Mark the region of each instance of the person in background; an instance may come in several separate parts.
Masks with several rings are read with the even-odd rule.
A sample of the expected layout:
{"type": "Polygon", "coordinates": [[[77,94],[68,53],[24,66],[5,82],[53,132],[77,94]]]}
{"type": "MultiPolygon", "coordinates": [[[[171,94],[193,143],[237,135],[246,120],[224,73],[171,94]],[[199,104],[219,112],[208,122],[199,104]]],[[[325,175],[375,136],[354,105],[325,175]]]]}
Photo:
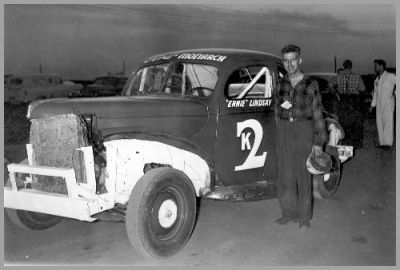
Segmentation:
{"type": "Polygon", "coordinates": [[[306,162],[311,150],[317,156],[321,155],[323,146],[327,139],[327,132],[324,118],[322,112],[321,96],[317,82],[301,72],[300,67],[302,62],[301,53],[301,49],[295,45],[287,45],[281,50],[282,54],[282,61],[287,75],[279,80],[275,94],[275,107],[277,123],[277,128],[276,132],[277,140],[278,178],[278,197],[282,213],[282,217],[275,221],[279,224],[286,224],[290,222],[299,222],[299,226],[305,228],[310,227],[310,221],[312,217],[312,187],[311,176],[306,167],[306,162]]]}
{"type": "Polygon", "coordinates": [[[358,148],[363,147],[363,126],[364,118],[361,111],[360,100],[360,93],[365,91],[365,85],[360,75],[352,72],[352,60],[345,60],[343,63],[343,71],[340,73],[329,82],[329,88],[338,98],[337,111],[335,113],[339,117],[339,121],[343,128],[346,136],[342,142],[344,144],[348,144],[358,148]]]}
{"type": "Polygon", "coordinates": [[[391,149],[393,142],[394,120],[394,115],[395,101],[394,101],[396,85],[396,76],[392,73],[390,73],[385,70],[386,66],[386,62],[382,59],[374,60],[375,70],[377,76],[374,82],[374,86],[373,99],[369,111],[372,112],[373,107],[376,107],[376,121],[378,133],[378,137],[379,143],[378,147],[387,150],[391,149]]]}

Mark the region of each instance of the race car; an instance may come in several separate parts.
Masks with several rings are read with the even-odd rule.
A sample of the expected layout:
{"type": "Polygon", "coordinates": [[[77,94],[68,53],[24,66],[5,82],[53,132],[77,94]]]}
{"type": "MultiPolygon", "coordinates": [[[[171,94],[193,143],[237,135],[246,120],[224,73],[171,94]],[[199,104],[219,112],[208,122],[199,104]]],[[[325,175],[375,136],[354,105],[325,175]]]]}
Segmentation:
{"type": "MultiPolygon", "coordinates": [[[[277,197],[276,183],[277,173],[275,134],[276,125],[274,93],[277,80],[286,74],[280,58],[272,54],[239,49],[195,49],[164,53],[145,59],[129,77],[121,96],[81,98],[65,98],[36,101],[30,104],[27,115],[31,122],[30,141],[27,145],[27,160],[20,164],[8,164],[9,177],[4,192],[4,206],[9,217],[19,226],[30,229],[44,229],[55,225],[64,217],[90,222],[99,219],[112,219],[125,220],[128,238],[138,253],[146,257],[163,258],[173,255],[183,248],[191,235],[196,219],[196,197],[234,201],[250,201],[277,197]]],[[[330,172],[314,177],[314,195],[322,198],[327,198],[334,195],[340,182],[341,163],[352,156],[352,147],[337,145],[343,135],[339,122],[327,113],[327,127],[330,133],[330,139],[324,149],[331,157],[333,166],[330,172]]]]}

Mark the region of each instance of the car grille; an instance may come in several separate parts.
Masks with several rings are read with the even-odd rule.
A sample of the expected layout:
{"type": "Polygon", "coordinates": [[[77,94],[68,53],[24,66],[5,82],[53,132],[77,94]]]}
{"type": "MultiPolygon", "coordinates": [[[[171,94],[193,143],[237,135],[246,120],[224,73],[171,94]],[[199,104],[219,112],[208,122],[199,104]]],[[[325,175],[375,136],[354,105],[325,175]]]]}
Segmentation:
{"type": "MultiPolygon", "coordinates": [[[[85,171],[83,165],[83,155],[81,151],[75,150],[81,147],[88,146],[87,127],[82,117],[74,114],[68,114],[66,115],[59,115],[46,118],[36,119],[31,119],[30,141],[33,151],[33,165],[40,166],[45,166],[63,168],[74,168],[77,182],[86,183],[85,171]]],[[[39,190],[56,193],[67,194],[67,188],[64,180],[56,177],[46,176],[39,176],[37,175],[33,177],[32,188],[39,190]]]]}

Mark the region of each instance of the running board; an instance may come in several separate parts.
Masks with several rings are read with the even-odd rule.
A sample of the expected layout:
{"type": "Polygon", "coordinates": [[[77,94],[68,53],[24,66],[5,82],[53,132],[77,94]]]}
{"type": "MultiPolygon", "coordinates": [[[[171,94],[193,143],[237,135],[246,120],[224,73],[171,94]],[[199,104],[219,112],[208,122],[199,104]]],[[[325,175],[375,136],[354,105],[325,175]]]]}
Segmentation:
{"type": "Polygon", "coordinates": [[[205,198],[213,199],[217,200],[234,201],[255,201],[259,200],[277,198],[277,189],[276,184],[267,181],[263,181],[245,185],[223,186],[218,186],[214,188],[214,190],[204,195],[205,198]]]}

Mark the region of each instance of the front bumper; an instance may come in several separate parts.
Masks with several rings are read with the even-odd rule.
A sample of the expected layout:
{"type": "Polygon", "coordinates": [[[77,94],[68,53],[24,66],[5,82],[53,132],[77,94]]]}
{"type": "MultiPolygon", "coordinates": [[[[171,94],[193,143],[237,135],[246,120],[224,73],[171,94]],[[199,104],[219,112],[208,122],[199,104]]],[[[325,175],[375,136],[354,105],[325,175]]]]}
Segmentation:
{"type": "Polygon", "coordinates": [[[86,221],[92,221],[96,220],[92,215],[105,211],[114,207],[114,194],[115,190],[110,190],[111,192],[100,194],[96,194],[96,186],[93,168],[93,156],[89,154],[91,150],[90,146],[83,150],[85,154],[85,164],[87,179],[87,183],[77,183],[75,175],[74,169],[27,165],[23,164],[10,164],[7,166],[9,173],[9,179],[11,186],[4,186],[4,207],[48,214],[86,221]],[[67,194],[62,194],[40,191],[32,188],[32,175],[40,175],[58,177],[64,179],[67,189],[67,194]],[[17,174],[29,175],[23,179],[18,179],[18,186],[16,178],[17,174]]]}
{"type": "Polygon", "coordinates": [[[337,148],[338,152],[339,158],[342,164],[344,162],[353,156],[353,146],[338,145],[334,146],[337,148]]]}

